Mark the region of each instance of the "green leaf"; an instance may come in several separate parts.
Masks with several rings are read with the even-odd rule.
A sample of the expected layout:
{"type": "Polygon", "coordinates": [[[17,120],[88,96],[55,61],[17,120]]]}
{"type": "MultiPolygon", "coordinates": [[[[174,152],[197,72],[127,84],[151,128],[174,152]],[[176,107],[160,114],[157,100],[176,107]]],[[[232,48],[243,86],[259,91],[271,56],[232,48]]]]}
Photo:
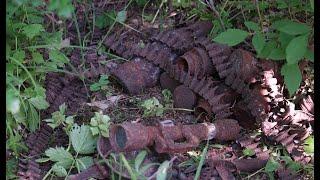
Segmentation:
{"type": "Polygon", "coordinates": [[[21,63],[23,63],[23,62],[25,58],[25,51],[21,50],[17,50],[16,52],[15,50],[12,57],[21,63]]]}
{"type": "Polygon", "coordinates": [[[90,127],[91,131],[93,136],[100,134],[98,133],[100,132],[98,127],[90,127]]]}
{"type": "Polygon", "coordinates": [[[90,91],[94,91],[92,92],[96,91],[99,91],[101,87],[99,83],[94,83],[90,85],[90,91]]]}
{"type": "Polygon", "coordinates": [[[312,51],[309,49],[307,49],[306,54],[305,52],[304,58],[312,62],[314,62],[314,51],[312,51]]]}
{"type": "Polygon", "coordinates": [[[277,43],[275,41],[271,40],[272,41],[267,42],[263,48],[260,54],[258,54],[258,58],[267,58],[270,54],[272,51],[272,50],[276,49],[277,43]]]}
{"type": "Polygon", "coordinates": [[[117,22],[124,23],[126,19],[127,13],[127,11],[123,10],[121,12],[120,10],[117,14],[116,19],[117,22]]]}
{"type": "Polygon", "coordinates": [[[279,0],[275,1],[277,2],[277,8],[280,9],[284,9],[288,7],[287,3],[283,0],[279,0]]]}
{"type": "Polygon", "coordinates": [[[42,54],[36,51],[34,52],[32,52],[33,61],[38,64],[40,64],[44,63],[44,60],[42,54]]]}
{"type": "Polygon", "coordinates": [[[305,152],[309,154],[313,154],[314,152],[314,136],[309,136],[304,142],[304,148],[305,152]]]}
{"type": "Polygon", "coordinates": [[[286,59],[285,51],[283,49],[277,48],[278,49],[273,49],[270,54],[269,53],[268,59],[277,60],[282,60],[286,59]]]}
{"type": "Polygon", "coordinates": [[[140,152],[139,153],[136,157],[135,160],[135,170],[138,171],[139,171],[139,167],[140,167],[147,154],[148,153],[144,150],[140,152]]]}
{"type": "Polygon", "coordinates": [[[314,11],[314,0],[310,0],[310,5],[313,11],[314,11]]]}
{"type": "Polygon", "coordinates": [[[66,177],[68,174],[65,168],[64,167],[57,164],[55,164],[52,166],[52,170],[56,176],[61,177],[66,177]]]}
{"type": "Polygon", "coordinates": [[[311,28],[305,24],[301,23],[299,23],[291,21],[288,21],[278,26],[277,29],[278,30],[281,32],[282,32],[292,35],[299,35],[309,33],[311,30],[311,28]]]}
{"type": "Polygon", "coordinates": [[[265,167],[265,171],[268,172],[273,172],[277,170],[280,166],[280,164],[272,158],[270,158],[267,163],[265,167]]]}
{"type": "Polygon", "coordinates": [[[243,155],[248,156],[253,156],[255,154],[254,150],[247,148],[246,148],[242,151],[243,153],[243,155]]]}
{"type": "Polygon", "coordinates": [[[67,18],[70,18],[74,10],[74,8],[71,0],[50,0],[50,2],[48,8],[50,10],[57,10],[58,17],[59,16],[67,18]]]}
{"type": "Polygon", "coordinates": [[[200,176],[201,170],[204,163],[205,158],[207,153],[208,147],[208,142],[207,140],[207,144],[206,146],[203,150],[201,154],[201,158],[199,163],[197,169],[194,179],[194,180],[198,180],[200,176]]]}
{"type": "Polygon", "coordinates": [[[42,163],[46,162],[50,160],[50,158],[40,158],[35,161],[41,163],[42,163]]]}
{"type": "Polygon", "coordinates": [[[284,64],[281,69],[281,73],[284,77],[284,81],[289,91],[291,97],[294,94],[299,87],[302,79],[302,77],[298,64],[294,64],[288,65],[290,64],[284,64]]]}
{"type": "Polygon", "coordinates": [[[279,35],[279,41],[281,45],[281,47],[285,48],[294,37],[293,35],[285,34],[287,33],[280,32],[279,35]]]}
{"type": "Polygon", "coordinates": [[[76,124],[74,124],[72,129],[70,133],[70,137],[72,145],[75,151],[80,154],[89,154],[94,152],[96,147],[96,139],[92,134],[89,126],[85,125],[81,125],[80,127],[76,124]]]}
{"type": "Polygon", "coordinates": [[[282,20],[275,21],[273,22],[271,27],[275,29],[279,29],[279,28],[284,26],[290,23],[291,21],[288,19],[280,19],[282,20]]]}
{"type": "Polygon", "coordinates": [[[105,15],[98,15],[95,20],[95,25],[100,29],[107,27],[106,26],[106,22],[107,20],[105,15]]]}
{"type": "Polygon", "coordinates": [[[22,28],[22,33],[26,35],[29,39],[31,39],[36,36],[40,34],[40,32],[44,32],[45,30],[41,24],[29,24],[22,28]]]}
{"type": "Polygon", "coordinates": [[[87,156],[83,156],[85,157],[77,158],[76,161],[76,166],[77,168],[80,172],[88,168],[94,164],[93,159],[94,158],[87,156]]]}
{"type": "Polygon", "coordinates": [[[49,104],[44,97],[40,96],[37,96],[29,99],[28,100],[33,106],[39,110],[43,110],[48,108],[49,106],[49,104]]]}
{"type": "Polygon", "coordinates": [[[170,167],[170,161],[167,161],[167,160],[163,162],[159,167],[156,174],[157,174],[156,177],[157,180],[166,180],[167,175],[168,171],[168,170],[170,167]]]}
{"type": "Polygon", "coordinates": [[[265,38],[263,34],[259,33],[258,33],[254,35],[252,39],[252,43],[257,53],[260,54],[263,49],[265,45],[265,38]]]}
{"type": "Polygon", "coordinates": [[[229,46],[234,46],[242,42],[247,38],[248,34],[248,32],[238,29],[229,29],[226,31],[221,33],[216,37],[212,40],[218,43],[225,44],[227,44],[229,46]]]}
{"type": "Polygon", "coordinates": [[[244,22],[244,23],[247,28],[256,32],[260,31],[258,30],[260,29],[258,24],[254,22],[250,21],[248,21],[244,22]]]}
{"type": "Polygon", "coordinates": [[[129,166],[129,162],[128,162],[123,154],[124,153],[120,153],[119,155],[121,160],[126,168],[130,175],[131,179],[136,180],[137,178],[135,174],[134,174],[132,169],[130,165],[129,166]]]}
{"type": "Polygon", "coordinates": [[[72,165],[73,160],[74,160],[72,155],[62,147],[58,147],[54,148],[49,148],[49,149],[45,151],[46,157],[47,155],[50,159],[52,161],[57,162],[55,163],[59,166],[61,166],[67,169],[72,165]]]}
{"type": "Polygon", "coordinates": [[[56,63],[58,67],[64,67],[65,64],[69,62],[69,59],[62,54],[64,53],[62,53],[58,50],[51,50],[49,53],[49,57],[52,61],[56,63]]]}
{"type": "Polygon", "coordinates": [[[299,59],[300,61],[304,56],[307,50],[308,40],[308,36],[306,35],[302,35],[304,36],[299,36],[291,40],[287,47],[286,48],[286,55],[287,63],[289,64],[293,64],[298,63],[299,59]]]}
{"type": "Polygon", "coordinates": [[[35,108],[34,109],[33,105],[29,104],[28,117],[28,126],[31,132],[35,132],[35,131],[39,126],[40,120],[39,115],[35,108]]]}

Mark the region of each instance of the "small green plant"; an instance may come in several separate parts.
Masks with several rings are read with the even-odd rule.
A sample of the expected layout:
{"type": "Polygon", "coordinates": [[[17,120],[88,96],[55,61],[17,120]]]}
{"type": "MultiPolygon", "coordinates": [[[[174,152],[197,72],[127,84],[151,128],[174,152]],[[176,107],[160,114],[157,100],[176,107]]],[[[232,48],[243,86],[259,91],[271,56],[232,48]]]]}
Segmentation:
{"type": "Polygon", "coordinates": [[[98,82],[94,83],[91,85],[90,86],[90,90],[93,91],[106,90],[108,86],[109,82],[108,76],[106,75],[101,75],[101,76],[98,82]]]}
{"type": "Polygon", "coordinates": [[[59,106],[59,111],[53,112],[51,115],[53,116],[49,119],[45,119],[44,121],[53,129],[54,129],[59,126],[62,125],[68,129],[73,125],[74,121],[74,116],[70,116],[66,117],[65,112],[67,107],[66,106],[64,102],[63,104],[59,106]]]}
{"type": "Polygon", "coordinates": [[[315,154],[314,153],[314,136],[312,135],[313,136],[309,136],[304,142],[304,148],[305,152],[311,155],[315,154]]]}
{"type": "Polygon", "coordinates": [[[91,131],[94,136],[100,134],[105,137],[109,137],[109,131],[110,121],[110,117],[107,115],[103,115],[102,113],[96,112],[95,113],[94,117],[91,118],[90,124],[91,128],[90,126],[91,131]]]}
{"type": "Polygon", "coordinates": [[[242,152],[244,156],[251,156],[255,155],[255,154],[254,150],[253,150],[249,148],[245,148],[245,150],[244,148],[242,152]]]}
{"type": "Polygon", "coordinates": [[[170,106],[170,104],[174,103],[173,102],[172,97],[172,93],[169,91],[171,90],[165,89],[163,91],[162,89],[162,94],[164,98],[164,101],[165,107],[170,106]]]}
{"type": "Polygon", "coordinates": [[[144,110],[143,117],[156,116],[162,116],[164,112],[164,108],[162,104],[161,104],[157,98],[153,97],[153,98],[148,99],[142,102],[141,106],[143,109],[144,110]]]}
{"type": "Polygon", "coordinates": [[[69,147],[66,149],[63,147],[48,148],[45,152],[46,157],[36,160],[40,163],[50,161],[54,162],[51,168],[46,175],[44,179],[46,179],[49,175],[53,176],[62,177],[67,177],[70,173],[72,169],[76,168],[78,172],[80,172],[93,165],[93,161],[92,157],[86,155],[93,153],[95,151],[96,147],[97,136],[93,136],[90,129],[90,126],[84,125],[79,126],[75,123],[70,130],[68,134],[69,134],[70,140],[69,147]]]}

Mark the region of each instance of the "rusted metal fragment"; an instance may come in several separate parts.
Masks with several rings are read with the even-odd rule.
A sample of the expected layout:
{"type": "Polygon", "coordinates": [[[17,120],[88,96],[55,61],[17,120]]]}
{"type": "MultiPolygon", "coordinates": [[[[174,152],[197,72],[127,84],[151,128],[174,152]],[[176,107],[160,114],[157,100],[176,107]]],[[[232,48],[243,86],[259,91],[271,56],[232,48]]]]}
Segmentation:
{"type": "Polygon", "coordinates": [[[183,85],[179,85],[181,86],[176,87],[173,93],[174,108],[175,107],[179,108],[192,109],[195,105],[197,100],[197,96],[196,95],[192,90],[188,88],[183,85]]]}
{"type": "Polygon", "coordinates": [[[216,139],[219,140],[225,141],[230,140],[234,140],[238,135],[240,131],[240,127],[238,123],[231,119],[219,119],[214,122],[215,126],[216,126],[217,132],[215,136],[216,139]]]}
{"type": "Polygon", "coordinates": [[[255,158],[251,159],[237,159],[233,161],[238,171],[245,172],[253,172],[258,170],[264,167],[266,164],[268,160],[268,158],[266,159],[255,158]]]}
{"type": "Polygon", "coordinates": [[[112,74],[125,89],[125,91],[129,92],[131,94],[138,94],[142,92],[145,88],[149,88],[152,87],[157,84],[159,77],[160,73],[160,69],[152,64],[142,59],[138,58],[137,58],[132,61],[121,64],[118,68],[113,71],[112,74]]]}
{"type": "Polygon", "coordinates": [[[98,179],[105,179],[109,177],[108,171],[107,170],[107,166],[103,165],[98,165],[96,164],[86,169],[80,173],[74,175],[70,175],[68,178],[71,180],[80,180],[93,178],[98,179]]]}
{"type": "Polygon", "coordinates": [[[198,116],[200,120],[206,119],[206,117],[211,117],[212,113],[210,104],[205,100],[201,98],[201,99],[198,100],[197,105],[195,108],[195,112],[194,113],[197,118],[198,116]]]}
{"type": "Polygon", "coordinates": [[[191,149],[197,147],[202,140],[210,139],[215,138],[219,140],[231,140],[236,138],[240,130],[240,128],[236,120],[228,119],[224,119],[222,120],[218,120],[214,123],[204,123],[192,125],[174,125],[171,120],[164,121],[159,124],[159,126],[145,126],[141,124],[137,123],[125,123],[112,126],[110,130],[110,143],[112,147],[115,151],[131,151],[141,149],[148,146],[155,145],[155,148],[158,153],[173,152],[184,152],[191,149]],[[185,142],[177,142],[185,138],[185,142]]]}
{"type": "Polygon", "coordinates": [[[219,165],[215,167],[219,174],[222,180],[235,180],[235,178],[231,171],[224,166],[223,165],[219,165]]]}
{"type": "Polygon", "coordinates": [[[24,179],[29,179],[38,180],[42,179],[42,172],[40,168],[38,163],[35,160],[35,158],[27,159],[21,159],[20,157],[19,161],[18,170],[17,176],[18,174],[19,179],[23,180],[24,179]]]}
{"type": "Polygon", "coordinates": [[[173,79],[165,72],[163,72],[160,76],[160,84],[163,89],[167,89],[169,90],[173,93],[175,88],[181,84],[177,81],[173,79]]]}

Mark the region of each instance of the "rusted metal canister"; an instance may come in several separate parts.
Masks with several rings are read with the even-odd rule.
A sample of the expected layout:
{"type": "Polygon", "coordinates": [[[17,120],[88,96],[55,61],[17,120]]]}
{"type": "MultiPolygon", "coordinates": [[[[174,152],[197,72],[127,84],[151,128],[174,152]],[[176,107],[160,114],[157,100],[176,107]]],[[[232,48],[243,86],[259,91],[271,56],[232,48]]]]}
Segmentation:
{"type": "Polygon", "coordinates": [[[230,61],[233,65],[232,67],[237,76],[238,76],[247,83],[251,83],[250,82],[255,80],[255,76],[259,73],[259,69],[257,67],[257,60],[256,60],[251,52],[241,49],[236,49],[230,56],[230,61]]]}
{"type": "Polygon", "coordinates": [[[211,107],[208,101],[202,98],[197,102],[197,106],[195,107],[195,111],[194,113],[196,117],[197,117],[201,116],[200,117],[201,122],[206,117],[211,117],[212,113],[211,107]]]}
{"type": "Polygon", "coordinates": [[[116,79],[118,83],[122,85],[127,92],[134,95],[134,94],[138,94],[142,92],[145,88],[149,88],[154,86],[157,84],[160,74],[160,68],[140,58],[136,58],[133,60],[119,65],[119,67],[111,72],[112,77],[116,79]]]}
{"type": "Polygon", "coordinates": [[[240,127],[237,121],[232,119],[220,119],[222,120],[217,120],[213,123],[202,123],[190,125],[173,125],[173,123],[167,124],[163,123],[158,126],[145,126],[141,124],[137,123],[131,123],[127,122],[120,124],[112,125],[110,131],[110,143],[113,150],[118,152],[125,151],[127,152],[144,148],[148,146],[155,145],[155,149],[158,153],[173,152],[184,152],[193,148],[197,147],[201,141],[215,138],[219,140],[234,140],[238,135],[240,131],[240,127]],[[175,143],[182,139],[185,139],[185,142],[175,143]]]}
{"type": "Polygon", "coordinates": [[[154,136],[158,134],[157,132],[157,128],[152,126],[145,126],[141,124],[137,123],[130,123],[126,122],[122,124],[113,125],[110,129],[110,137],[109,137],[112,148],[116,151],[124,151],[128,150],[129,151],[141,149],[148,146],[152,145],[154,142],[154,136]]]}
{"type": "Polygon", "coordinates": [[[175,107],[180,108],[191,109],[195,106],[197,99],[197,95],[189,88],[183,85],[181,85],[176,88],[175,89],[173,94],[174,106],[175,107]]]}
{"type": "Polygon", "coordinates": [[[173,93],[175,88],[181,84],[182,83],[180,83],[176,80],[172,78],[165,72],[163,72],[160,76],[160,84],[163,89],[167,89],[171,91],[173,93]]]}

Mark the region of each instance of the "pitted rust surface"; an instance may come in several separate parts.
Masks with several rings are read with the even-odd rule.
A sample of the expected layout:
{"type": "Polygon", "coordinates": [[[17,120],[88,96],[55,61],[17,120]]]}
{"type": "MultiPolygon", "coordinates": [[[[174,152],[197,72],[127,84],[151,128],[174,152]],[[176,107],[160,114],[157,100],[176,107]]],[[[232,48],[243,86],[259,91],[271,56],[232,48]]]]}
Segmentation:
{"type": "Polygon", "coordinates": [[[176,80],[171,78],[166,72],[163,72],[160,76],[160,84],[163,89],[167,89],[171,91],[171,93],[173,93],[175,88],[180,85],[180,82],[176,80]]]}
{"type": "Polygon", "coordinates": [[[197,96],[196,95],[192,90],[187,87],[183,86],[185,85],[181,85],[177,87],[176,87],[173,93],[173,94],[174,107],[180,108],[191,109],[195,106],[197,100],[197,96]]]}
{"type": "Polygon", "coordinates": [[[142,59],[138,58],[137,58],[132,61],[121,64],[118,68],[114,70],[111,74],[113,76],[118,80],[118,82],[124,86],[125,90],[131,94],[138,94],[142,92],[145,88],[149,88],[152,87],[157,84],[159,77],[160,73],[160,69],[152,64],[152,63],[147,62],[142,59]]]}
{"type": "Polygon", "coordinates": [[[145,126],[141,124],[137,123],[125,123],[112,126],[110,132],[110,143],[112,147],[115,151],[131,151],[141,149],[153,145],[155,146],[155,150],[159,153],[178,152],[184,152],[192,149],[198,146],[201,141],[214,138],[218,140],[232,140],[236,138],[240,130],[240,126],[238,125],[237,121],[230,119],[223,119],[215,121],[213,124],[207,124],[183,125],[174,125],[171,120],[164,121],[159,124],[159,126],[145,126]],[[185,139],[185,142],[178,142],[183,139],[185,139]]]}
{"type": "Polygon", "coordinates": [[[203,117],[200,119],[205,119],[207,117],[211,117],[212,113],[210,105],[207,100],[205,100],[201,98],[198,102],[195,108],[195,112],[194,113],[196,117],[203,117]]]}

